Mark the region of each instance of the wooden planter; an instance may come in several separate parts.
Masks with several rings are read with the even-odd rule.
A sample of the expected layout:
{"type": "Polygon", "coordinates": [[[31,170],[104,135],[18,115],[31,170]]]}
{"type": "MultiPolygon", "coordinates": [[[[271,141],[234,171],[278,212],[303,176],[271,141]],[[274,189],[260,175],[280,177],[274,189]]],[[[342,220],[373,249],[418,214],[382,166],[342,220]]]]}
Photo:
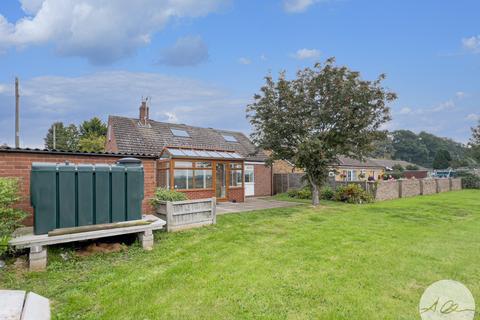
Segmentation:
{"type": "Polygon", "coordinates": [[[166,227],[168,232],[181,230],[199,227],[216,223],[216,198],[207,198],[209,199],[189,200],[172,202],[168,201],[161,201],[156,207],[156,214],[162,219],[166,221],[166,227]]]}

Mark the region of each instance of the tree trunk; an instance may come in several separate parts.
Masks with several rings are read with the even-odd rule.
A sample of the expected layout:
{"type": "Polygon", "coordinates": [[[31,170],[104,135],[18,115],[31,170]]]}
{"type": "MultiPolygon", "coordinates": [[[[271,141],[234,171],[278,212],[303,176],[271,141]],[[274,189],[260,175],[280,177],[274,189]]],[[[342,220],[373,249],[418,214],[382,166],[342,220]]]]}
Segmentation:
{"type": "Polygon", "coordinates": [[[314,206],[318,206],[319,204],[319,189],[317,185],[316,184],[312,184],[312,205],[314,206]]]}
{"type": "Polygon", "coordinates": [[[318,206],[319,204],[319,187],[314,181],[311,177],[311,176],[307,174],[307,176],[312,188],[312,205],[314,206],[318,206]]]}

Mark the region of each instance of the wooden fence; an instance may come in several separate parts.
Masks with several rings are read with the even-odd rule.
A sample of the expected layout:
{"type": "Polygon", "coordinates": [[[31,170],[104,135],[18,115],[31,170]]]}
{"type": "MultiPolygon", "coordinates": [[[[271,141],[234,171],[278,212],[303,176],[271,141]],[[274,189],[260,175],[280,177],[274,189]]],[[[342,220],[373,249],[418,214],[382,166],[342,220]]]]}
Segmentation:
{"type": "Polygon", "coordinates": [[[209,199],[190,200],[170,202],[171,201],[162,201],[157,205],[156,210],[158,216],[167,222],[166,227],[168,232],[198,227],[206,225],[215,224],[216,222],[216,198],[207,198],[209,199]]]}

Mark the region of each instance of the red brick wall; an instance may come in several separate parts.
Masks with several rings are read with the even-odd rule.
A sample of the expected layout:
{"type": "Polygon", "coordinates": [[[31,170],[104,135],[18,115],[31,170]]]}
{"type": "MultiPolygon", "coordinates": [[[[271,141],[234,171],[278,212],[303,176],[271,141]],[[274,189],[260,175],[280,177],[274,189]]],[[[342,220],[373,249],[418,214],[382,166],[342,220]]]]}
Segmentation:
{"type": "MultiPolygon", "coordinates": [[[[201,199],[210,198],[215,196],[214,191],[215,190],[183,190],[181,192],[186,194],[189,199],[201,199]]],[[[233,189],[228,189],[228,201],[244,202],[244,189],[242,188],[231,188],[233,189]]]]}
{"type": "Polygon", "coordinates": [[[244,202],[244,188],[232,188],[234,189],[229,189],[228,194],[228,199],[229,201],[244,202]]]}
{"type": "Polygon", "coordinates": [[[263,164],[254,165],[254,180],[255,178],[254,196],[268,196],[272,195],[272,171],[271,167],[266,166],[263,164]]]}
{"type": "MultiPolygon", "coordinates": [[[[55,154],[44,152],[33,153],[29,152],[0,151],[0,177],[14,177],[19,178],[20,188],[20,192],[22,199],[17,206],[31,214],[24,223],[31,226],[33,222],[33,209],[30,205],[30,174],[32,162],[63,162],[68,161],[72,163],[114,163],[123,156],[91,155],[55,154]]],[[[141,158],[144,168],[144,191],[145,197],[143,203],[143,210],[145,214],[153,212],[148,200],[153,196],[156,186],[156,163],[155,159],[141,158]]]]}

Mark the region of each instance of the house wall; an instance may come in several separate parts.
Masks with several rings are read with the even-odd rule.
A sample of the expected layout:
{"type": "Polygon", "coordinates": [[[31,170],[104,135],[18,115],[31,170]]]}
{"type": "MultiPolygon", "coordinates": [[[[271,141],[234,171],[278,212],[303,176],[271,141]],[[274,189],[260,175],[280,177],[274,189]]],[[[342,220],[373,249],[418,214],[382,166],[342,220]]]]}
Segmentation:
{"type": "MultiPolygon", "coordinates": [[[[0,177],[13,177],[19,180],[21,200],[16,207],[30,213],[25,222],[26,225],[33,225],[33,209],[30,205],[30,174],[32,162],[63,162],[68,161],[72,163],[107,163],[112,164],[126,155],[105,155],[101,154],[95,155],[91,154],[83,155],[68,153],[53,153],[40,151],[36,153],[19,151],[8,151],[0,150],[0,177]]],[[[145,214],[153,212],[148,200],[153,196],[156,186],[156,163],[155,159],[149,158],[141,158],[144,169],[144,197],[142,209],[145,214]]]]}
{"type": "Polygon", "coordinates": [[[335,180],[338,181],[346,181],[347,177],[342,177],[342,173],[343,174],[347,175],[348,170],[355,170],[356,181],[367,181],[369,176],[373,176],[375,180],[379,180],[378,179],[379,176],[384,174],[384,168],[382,167],[373,167],[375,168],[369,167],[337,167],[336,170],[337,172],[335,176],[335,180]],[[359,177],[362,171],[363,170],[365,174],[365,175],[364,179],[359,177]]]}
{"type": "Polygon", "coordinates": [[[274,162],[272,170],[273,170],[273,174],[279,174],[298,173],[302,173],[305,171],[303,170],[298,168],[294,168],[290,163],[284,160],[276,160],[274,162]]]}
{"type": "Polygon", "coordinates": [[[254,196],[272,196],[272,168],[267,166],[264,164],[254,164],[254,175],[255,183],[254,192],[254,196]]]}
{"type": "MultiPolygon", "coordinates": [[[[197,199],[203,199],[215,197],[215,194],[214,190],[210,189],[206,189],[204,190],[182,190],[178,191],[181,192],[187,195],[188,199],[194,200],[197,199]]],[[[244,202],[244,188],[238,187],[236,188],[232,188],[228,189],[227,194],[227,200],[230,201],[240,202],[244,202]]]]}

